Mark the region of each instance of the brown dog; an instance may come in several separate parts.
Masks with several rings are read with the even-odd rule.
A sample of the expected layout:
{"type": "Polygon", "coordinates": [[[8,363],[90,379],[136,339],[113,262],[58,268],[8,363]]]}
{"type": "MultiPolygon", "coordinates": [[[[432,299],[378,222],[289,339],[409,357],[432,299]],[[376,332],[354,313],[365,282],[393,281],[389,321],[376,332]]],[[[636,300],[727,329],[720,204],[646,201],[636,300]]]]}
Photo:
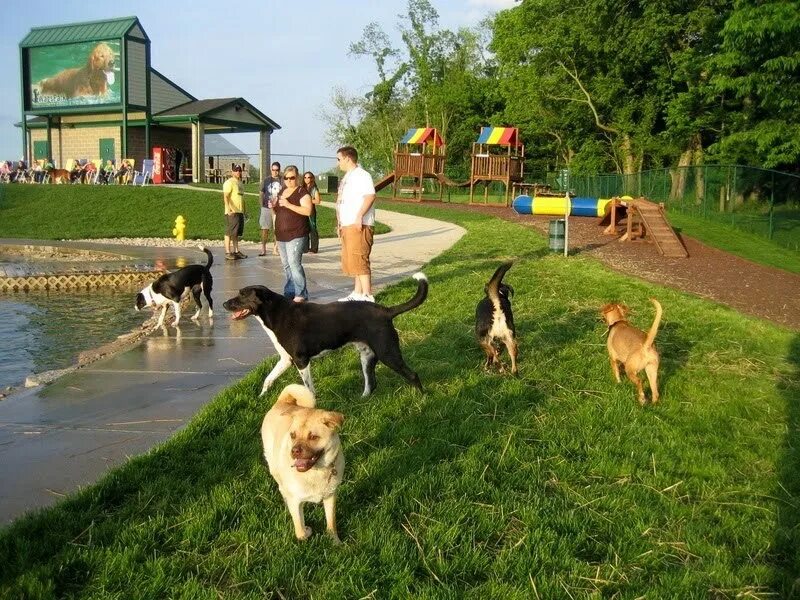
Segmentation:
{"type": "Polygon", "coordinates": [[[639,404],[644,405],[646,401],[643,385],[637,373],[645,369],[650,386],[653,404],[657,403],[659,399],[657,384],[657,375],[660,357],[653,344],[662,317],[662,307],[656,299],[650,298],[656,310],[654,320],[647,334],[631,325],[626,319],[629,312],[628,306],[617,303],[606,304],[601,310],[602,315],[608,326],[607,348],[611,364],[612,373],[618,383],[620,382],[619,363],[623,363],[628,379],[637,386],[639,404]]]}
{"type": "Polygon", "coordinates": [[[342,414],[315,408],[315,396],[309,389],[299,384],[290,384],[284,388],[276,402],[264,418],[261,430],[264,454],[271,474],[277,483],[292,518],[297,540],[306,540],[312,532],[304,523],[303,504],[307,502],[323,503],[326,518],[327,530],[335,542],[339,543],[335,517],[336,490],[342,480],[345,463],[338,432],[345,418],[342,414]]]}
{"type": "Polygon", "coordinates": [[[105,95],[108,89],[108,85],[114,82],[114,71],[115,57],[113,49],[105,43],[98,43],[89,54],[86,64],[82,67],[65,69],[54,76],[41,81],[39,85],[42,94],[51,94],[72,98],[77,96],[100,95],[105,95]]]}
{"type": "Polygon", "coordinates": [[[71,179],[69,171],[62,169],[49,169],[47,172],[50,178],[50,182],[55,184],[62,183],[70,183],[71,179]]]}

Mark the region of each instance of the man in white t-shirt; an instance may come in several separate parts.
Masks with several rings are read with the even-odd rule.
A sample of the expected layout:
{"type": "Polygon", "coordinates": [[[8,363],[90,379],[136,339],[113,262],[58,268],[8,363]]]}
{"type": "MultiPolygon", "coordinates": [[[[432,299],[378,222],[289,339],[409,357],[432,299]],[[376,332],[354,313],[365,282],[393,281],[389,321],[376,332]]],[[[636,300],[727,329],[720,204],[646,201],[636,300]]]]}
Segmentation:
{"type": "Polygon", "coordinates": [[[340,182],[336,205],[338,225],[338,234],[342,243],[342,269],[345,274],[354,277],[354,290],[339,301],[365,301],[374,302],[371,287],[370,255],[373,243],[375,216],[374,204],[376,193],[371,175],[358,164],[358,153],[352,146],[344,146],[337,151],[338,166],[345,174],[340,182]]]}

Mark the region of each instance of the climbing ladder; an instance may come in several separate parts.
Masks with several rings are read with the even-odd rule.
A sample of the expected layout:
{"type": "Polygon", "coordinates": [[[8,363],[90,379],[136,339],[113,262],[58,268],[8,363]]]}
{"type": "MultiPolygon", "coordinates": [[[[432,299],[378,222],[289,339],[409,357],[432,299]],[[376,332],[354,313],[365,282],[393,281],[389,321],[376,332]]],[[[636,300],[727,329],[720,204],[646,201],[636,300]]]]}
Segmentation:
{"type": "Polygon", "coordinates": [[[663,205],[642,198],[628,202],[627,231],[622,240],[632,240],[638,237],[644,237],[647,233],[662,255],[669,258],[688,258],[688,252],[670,225],[665,215],[663,205]]]}

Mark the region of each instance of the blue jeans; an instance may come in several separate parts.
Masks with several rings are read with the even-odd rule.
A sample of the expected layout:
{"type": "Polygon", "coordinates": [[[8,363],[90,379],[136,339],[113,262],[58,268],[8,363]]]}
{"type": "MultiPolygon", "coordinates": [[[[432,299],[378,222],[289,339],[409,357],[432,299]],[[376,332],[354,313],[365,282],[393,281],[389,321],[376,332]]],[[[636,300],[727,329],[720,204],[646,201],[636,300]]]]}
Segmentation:
{"type": "Polygon", "coordinates": [[[283,295],[288,298],[301,297],[307,300],[308,296],[305,273],[302,264],[302,257],[306,241],[306,237],[300,237],[287,242],[278,241],[277,244],[286,279],[283,295]]]}

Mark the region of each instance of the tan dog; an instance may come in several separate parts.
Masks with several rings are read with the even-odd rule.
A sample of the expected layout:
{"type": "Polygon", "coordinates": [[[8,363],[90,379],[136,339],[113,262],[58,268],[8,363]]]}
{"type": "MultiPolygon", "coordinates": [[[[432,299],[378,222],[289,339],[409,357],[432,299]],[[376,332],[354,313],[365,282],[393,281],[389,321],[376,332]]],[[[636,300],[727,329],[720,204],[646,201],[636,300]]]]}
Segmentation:
{"type": "Polygon", "coordinates": [[[292,384],[285,387],[278,399],[263,420],[261,431],[264,453],[271,474],[276,481],[292,518],[297,539],[304,540],[310,536],[311,530],[304,522],[303,504],[307,502],[323,503],[328,532],[336,543],[340,542],[336,528],[335,511],[336,490],[342,480],[345,463],[338,432],[345,418],[342,414],[315,408],[315,397],[309,389],[299,384],[292,384]]]}
{"type": "Polygon", "coordinates": [[[608,335],[607,346],[612,372],[616,381],[620,383],[619,363],[623,363],[627,377],[637,386],[639,404],[644,405],[646,401],[643,385],[637,373],[645,369],[650,386],[653,404],[657,403],[659,399],[657,384],[657,376],[660,358],[653,344],[662,317],[662,307],[656,299],[650,298],[656,309],[655,318],[647,334],[631,325],[626,319],[629,312],[628,306],[617,303],[606,304],[601,310],[602,315],[608,326],[608,335]]]}
{"type": "Polygon", "coordinates": [[[69,171],[62,169],[49,169],[48,173],[50,177],[50,182],[55,184],[64,183],[70,183],[71,179],[69,171]]]}
{"type": "Polygon", "coordinates": [[[54,76],[41,81],[39,85],[42,94],[52,94],[72,98],[77,96],[100,95],[106,95],[109,84],[114,84],[115,78],[114,71],[115,57],[113,49],[105,43],[98,43],[89,54],[86,64],[82,67],[65,69],[54,76]]]}

